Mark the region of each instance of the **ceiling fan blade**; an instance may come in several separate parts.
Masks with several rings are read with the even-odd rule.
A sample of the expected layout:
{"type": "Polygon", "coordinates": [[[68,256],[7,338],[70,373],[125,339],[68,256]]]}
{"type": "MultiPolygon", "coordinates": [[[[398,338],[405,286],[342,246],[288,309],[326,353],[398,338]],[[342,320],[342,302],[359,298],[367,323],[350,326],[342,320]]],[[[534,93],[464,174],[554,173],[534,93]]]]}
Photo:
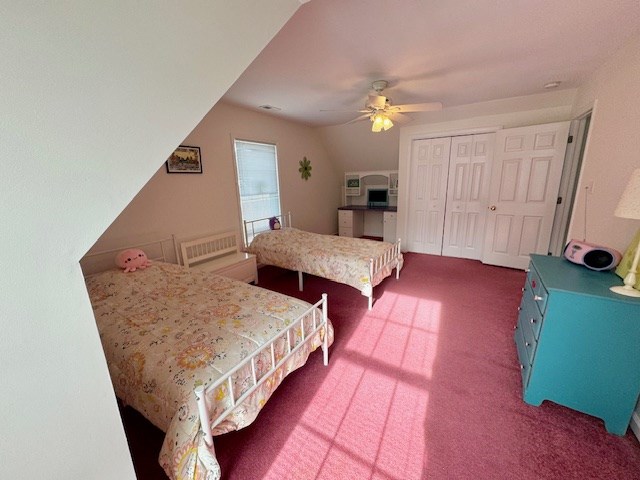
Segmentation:
{"type": "Polygon", "coordinates": [[[370,113],[370,110],[363,109],[359,110],[348,109],[321,109],[320,112],[332,112],[353,113],[370,113]]]}
{"type": "Polygon", "coordinates": [[[369,113],[358,116],[354,119],[347,122],[342,125],[344,125],[351,124],[365,119],[369,119],[370,117],[370,113],[369,113]]]}
{"type": "Polygon", "coordinates": [[[404,124],[409,122],[412,120],[409,116],[399,112],[391,112],[390,111],[389,116],[393,122],[396,122],[400,124],[404,124]]]}
{"type": "Polygon", "coordinates": [[[411,112],[415,112],[436,111],[442,110],[442,103],[438,102],[433,102],[431,103],[410,104],[402,105],[394,105],[390,107],[390,110],[401,113],[411,112]]]}

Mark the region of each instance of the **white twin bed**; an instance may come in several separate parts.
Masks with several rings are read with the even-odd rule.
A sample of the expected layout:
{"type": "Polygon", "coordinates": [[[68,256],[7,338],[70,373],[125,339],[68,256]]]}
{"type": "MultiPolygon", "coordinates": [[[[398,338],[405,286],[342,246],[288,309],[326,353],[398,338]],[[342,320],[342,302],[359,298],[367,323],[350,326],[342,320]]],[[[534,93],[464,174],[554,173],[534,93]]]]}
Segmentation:
{"type": "Polygon", "coordinates": [[[399,240],[395,243],[331,235],[326,235],[308,232],[291,227],[291,214],[278,216],[282,228],[276,230],[264,229],[271,219],[265,218],[244,222],[247,251],[256,255],[258,263],[277,266],[286,269],[298,271],[300,292],[303,288],[303,272],[352,286],[368,298],[368,308],[372,309],[373,299],[373,288],[380,283],[396,269],[396,280],[404,263],[399,240]]]}
{"type": "MultiPolygon", "coordinates": [[[[333,328],[327,316],[327,295],[314,305],[242,282],[206,272],[191,269],[165,262],[165,252],[161,246],[162,253],[154,258],[150,267],[127,273],[115,268],[86,275],[86,283],[115,391],[122,402],[133,407],[167,434],[158,460],[171,479],[219,479],[221,474],[211,437],[249,425],[286,375],[305,364],[311,352],[321,346],[325,366],[328,361],[328,349],[333,340],[333,328]]],[[[87,255],[84,261],[99,264],[99,258],[113,258],[118,249],[87,255]]]]}

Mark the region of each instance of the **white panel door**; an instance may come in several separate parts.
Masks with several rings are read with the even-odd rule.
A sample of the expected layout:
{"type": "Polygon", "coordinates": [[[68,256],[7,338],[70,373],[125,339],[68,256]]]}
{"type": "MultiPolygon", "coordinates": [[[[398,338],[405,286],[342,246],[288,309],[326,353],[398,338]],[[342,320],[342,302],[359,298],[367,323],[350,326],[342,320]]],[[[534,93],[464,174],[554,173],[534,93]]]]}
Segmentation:
{"type": "Polygon", "coordinates": [[[416,140],[412,141],[409,187],[409,202],[407,236],[407,250],[414,252],[441,255],[445,207],[448,169],[451,138],[443,138],[416,140]]]}
{"type": "Polygon", "coordinates": [[[480,260],[482,256],[489,189],[491,164],[495,139],[495,133],[489,134],[453,137],[451,146],[446,209],[442,250],[442,255],[480,260]]]}
{"type": "Polygon", "coordinates": [[[493,165],[487,215],[484,251],[482,258],[483,263],[522,269],[527,267],[530,253],[547,254],[568,136],[569,122],[556,123],[509,129],[498,131],[496,138],[496,148],[493,165]]]}

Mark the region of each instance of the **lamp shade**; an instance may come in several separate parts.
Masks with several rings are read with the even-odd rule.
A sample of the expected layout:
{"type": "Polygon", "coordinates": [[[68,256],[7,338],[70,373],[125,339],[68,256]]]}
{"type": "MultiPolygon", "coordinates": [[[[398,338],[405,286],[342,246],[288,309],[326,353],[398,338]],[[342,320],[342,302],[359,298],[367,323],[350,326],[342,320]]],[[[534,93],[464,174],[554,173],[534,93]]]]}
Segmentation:
{"type": "Polygon", "coordinates": [[[617,217],[633,219],[640,219],[640,168],[633,172],[616,208],[614,214],[617,217]]]}

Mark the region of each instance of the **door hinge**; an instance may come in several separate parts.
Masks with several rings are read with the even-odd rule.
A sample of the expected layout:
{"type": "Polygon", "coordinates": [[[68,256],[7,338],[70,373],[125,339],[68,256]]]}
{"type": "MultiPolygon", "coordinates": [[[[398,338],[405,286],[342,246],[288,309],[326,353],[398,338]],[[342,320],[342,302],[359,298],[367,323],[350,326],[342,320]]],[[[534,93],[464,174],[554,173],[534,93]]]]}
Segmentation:
{"type": "Polygon", "coordinates": [[[570,135],[568,138],[568,142],[569,144],[573,142],[573,135],[570,135]]]}
{"type": "Polygon", "coordinates": [[[557,205],[563,204],[562,203],[563,199],[560,195],[558,198],[557,196],[557,203],[556,201],[557,205]]]}

